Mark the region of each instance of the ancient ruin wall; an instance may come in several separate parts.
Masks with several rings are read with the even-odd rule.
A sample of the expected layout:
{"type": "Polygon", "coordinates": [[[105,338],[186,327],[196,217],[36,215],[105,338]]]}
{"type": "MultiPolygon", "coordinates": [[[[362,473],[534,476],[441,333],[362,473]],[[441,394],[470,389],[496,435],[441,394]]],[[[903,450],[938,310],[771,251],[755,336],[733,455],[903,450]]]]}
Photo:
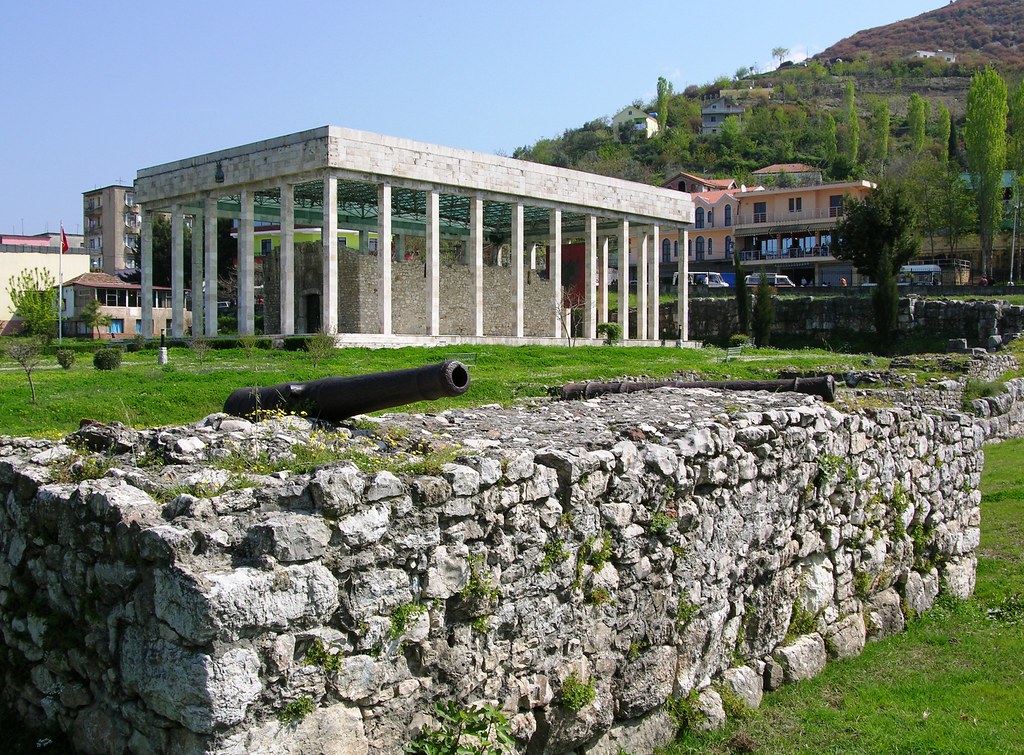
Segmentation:
{"type": "Polygon", "coordinates": [[[441,701],[493,701],[507,711],[524,752],[646,753],[675,734],[665,701],[691,694],[710,715],[722,708],[712,682],[726,684],[753,706],[765,689],[816,674],[828,658],[857,654],[867,639],[900,630],[906,616],[928,609],[941,588],[965,597],[973,588],[979,517],[982,430],[966,415],[901,408],[846,415],[807,396],[667,390],[513,409],[485,408],[389,418],[373,433],[367,421],[351,425],[349,445],[448,449],[450,462],[417,475],[362,471],[348,460],[307,472],[242,473],[241,467],[287,459],[337,441],[293,417],[254,424],[214,414],[194,427],[138,431],[92,428],[80,431],[76,442],[104,449],[100,480],[55,482],[90,471],[68,443],[5,438],[0,445],[0,690],[26,721],[58,723],[82,752],[396,753],[441,701]],[[563,704],[562,690],[573,675],[595,698],[577,712],[563,704]]]}

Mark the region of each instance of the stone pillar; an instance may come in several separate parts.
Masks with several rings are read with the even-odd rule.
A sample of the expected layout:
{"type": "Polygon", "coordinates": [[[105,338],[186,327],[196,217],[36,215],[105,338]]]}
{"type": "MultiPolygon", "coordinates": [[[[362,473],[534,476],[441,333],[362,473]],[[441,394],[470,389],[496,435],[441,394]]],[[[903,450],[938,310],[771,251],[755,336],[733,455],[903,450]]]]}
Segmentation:
{"type": "Polygon", "coordinates": [[[562,211],[557,209],[550,209],[549,214],[549,228],[550,238],[548,258],[548,273],[552,291],[552,307],[554,311],[554,324],[553,337],[557,338],[568,337],[571,333],[571,311],[568,316],[568,322],[562,286],[562,211]]]}
{"type": "Polygon", "coordinates": [[[393,330],[392,317],[392,262],[391,245],[392,223],[392,186],[386,182],[377,186],[377,212],[378,222],[377,237],[378,285],[378,300],[380,331],[382,335],[391,335],[393,330]]]}
{"type": "MultiPolygon", "coordinates": [[[[366,229],[359,229],[358,234],[359,254],[364,255],[369,255],[369,231],[366,229]]],[[[379,245],[379,235],[378,237],[378,247],[379,245]]]]}
{"type": "Polygon", "coordinates": [[[648,302],[648,337],[655,340],[660,338],[660,249],[661,241],[659,225],[652,225],[650,241],[652,248],[649,255],[649,271],[648,278],[651,287],[648,302]]]}
{"type": "Polygon", "coordinates": [[[204,331],[206,336],[213,337],[217,336],[218,266],[217,208],[217,198],[208,194],[204,199],[204,205],[203,218],[205,227],[204,240],[205,300],[205,310],[206,314],[204,331]]]}
{"type": "Polygon", "coordinates": [[[636,270],[637,276],[637,339],[642,340],[648,339],[648,299],[649,291],[648,268],[649,246],[649,235],[645,230],[638,234],[638,250],[636,270]]]}
{"type": "Polygon", "coordinates": [[[238,295],[237,310],[239,335],[253,335],[255,331],[254,313],[255,309],[254,286],[254,196],[252,190],[242,188],[240,199],[240,214],[238,234],[238,278],[237,285],[238,295]]]}
{"type": "Polygon", "coordinates": [[[680,229],[679,233],[680,241],[680,248],[678,260],[678,278],[677,321],[681,331],[681,338],[684,342],[689,340],[689,303],[688,299],[689,291],[688,275],[689,267],[689,237],[687,229],[680,229]]]}
{"type": "Polygon", "coordinates": [[[517,202],[513,208],[511,228],[512,260],[514,277],[515,337],[520,338],[524,337],[524,297],[525,293],[524,282],[524,205],[517,202]]]}
{"type": "Polygon", "coordinates": [[[483,199],[478,196],[471,196],[470,201],[470,257],[473,271],[474,309],[474,334],[478,337],[484,337],[484,292],[483,269],[483,199]]]}
{"type": "Polygon", "coordinates": [[[204,299],[203,250],[203,240],[204,232],[203,215],[201,211],[196,211],[193,216],[191,243],[191,303],[192,321],[191,332],[193,337],[205,333],[204,321],[205,305],[204,299]]]}
{"type": "Polygon", "coordinates": [[[183,212],[180,204],[174,203],[171,207],[171,268],[172,310],[171,337],[181,339],[184,334],[184,277],[183,212]]]}
{"type": "Polygon", "coordinates": [[[154,336],[153,307],[153,271],[152,248],[152,213],[143,206],[140,210],[141,219],[140,238],[140,252],[141,284],[140,288],[141,304],[141,334],[148,339],[154,336]]]}
{"type": "Polygon", "coordinates": [[[327,174],[323,181],[323,208],[322,241],[323,249],[321,319],[321,331],[327,333],[336,334],[338,330],[338,305],[339,301],[338,284],[338,228],[337,205],[337,177],[327,174]]]}
{"type": "Polygon", "coordinates": [[[609,314],[608,298],[609,288],[609,255],[610,237],[606,236],[601,239],[599,266],[598,315],[598,323],[608,322],[609,314]]]}
{"type": "Polygon", "coordinates": [[[622,330],[622,337],[623,341],[629,340],[629,220],[622,220],[619,227],[618,246],[618,320],[622,330]]]}
{"type": "Polygon", "coordinates": [[[404,260],[405,250],[405,234],[394,234],[395,259],[400,260],[404,260]]]}
{"type": "Polygon", "coordinates": [[[294,233],[295,229],[294,214],[294,186],[284,180],[280,186],[280,210],[281,216],[279,262],[279,318],[281,335],[286,336],[295,335],[295,260],[294,233]]]}
{"type": "Polygon", "coordinates": [[[537,254],[538,244],[534,242],[530,244],[529,255],[529,271],[537,271],[537,254]]]}
{"type": "Polygon", "coordinates": [[[585,266],[584,270],[585,306],[583,320],[584,338],[591,339],[596,338],[597,311],[597,287],[599,280],[597,266],[597,217],[593,215],[587,215],[585,222],[585,266]]]}
{"type": "Polygon", "coordinates": [[[426,192],[426,301],[428,329],[427,334],[435,337],[440,334],[439,296],[440,260],[440,232],[439,209],[439,193],[433,190],[426,192]]]}

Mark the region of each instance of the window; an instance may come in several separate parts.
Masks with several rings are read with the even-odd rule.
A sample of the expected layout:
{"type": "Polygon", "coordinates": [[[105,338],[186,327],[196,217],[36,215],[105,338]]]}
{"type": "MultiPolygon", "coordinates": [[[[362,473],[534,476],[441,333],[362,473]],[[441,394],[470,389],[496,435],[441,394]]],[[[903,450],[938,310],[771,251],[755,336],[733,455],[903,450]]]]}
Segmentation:
{"type": "Polygon", "coordinates": [[[705,252],[705,241],[704,237],[697,237],[696,242],[696,259],[701,262],[704,258],[705,252]]]}
{"type": "Polygon", "coordinates": [[[134,331],[137,335],[142,333],[142,323],[141,319],[136,319],[135,322],[134,331]]]}
{"type": "Polygon", "coordinates": [[[705,220],[705,213],[704,208],[698,207],[695,212],[695,228],[701,229],[704,228],[705,220]]]}
{"type": "Polygon", "coordinates": [[[709,238],[707,241],[707,257],[709,258],[713,256],[713,239],[709,238]]]}
{"type": "Polygon", "coordinates": [[[677,240],[673,242],[673,257],[674,259],[678,259],[678,240],[677,240]]]}
{"type": "Polygon", "coordinates": [[[136,204],[134,192],[126,192],[124,198],[124,202],[126,206],[132,206],[136,204]]]}
{"type": "Polygon", "coordinates": [[[368,239],[368,251],[374,253],[377,251],[377,239],[373,238],[374,239],[368,239]]]}
{"type": "Polygon", "coordinates": [[[789,198],[788,202],[789,206],[789,212],[802,212],[802,198],[797,197],[795,198],[789,198]]]}
{"type": "Polygon", "coordinates": [[[766,202],[754,202],[753,221],[755,223],[763,223],[767,222],[766,202]]]}
{"type": "Polygon", "coordinates": [[[730,255],[734,250],[734,242],[731,236],[727,236],[725,239],[725,254],[730,255]]]}
{"type": "Polygon", "coordinates": [[[272,250],[272,239],[268,238],[260,239],[260,254],[263,256],[270,254],[272,250]]]}
{"type": "Polygon", "coordinates": [[[843,215],[843,197],[840,195],[832,195],[829,199],[829,217],[839,217],[843,215]]]}
{"type": "Polygon", "coordinates": [[[111,336],[116,335],[124,334],[124,320],[120,318],[115,318],[110,321],[109,331],[111,336]]]}
{"type": "Polygon", "coordinates": [[[662,240],[661,260],[663,263],[667,263],[671,261],[672,248],[672,244],[671,240],[666,238],[662,240]]]}
{"type": "Polygon", "coordinates": [[[707,225],[709,228],[714,227],[714,218],[713,209],[709,209],[707,213],[707,225]]]}
{"type": "Polygon", "coordinates": [[[727,228],[732,226],[732,208],[730,205],[726,205],[724,209],[724,224],[727,228]]]}

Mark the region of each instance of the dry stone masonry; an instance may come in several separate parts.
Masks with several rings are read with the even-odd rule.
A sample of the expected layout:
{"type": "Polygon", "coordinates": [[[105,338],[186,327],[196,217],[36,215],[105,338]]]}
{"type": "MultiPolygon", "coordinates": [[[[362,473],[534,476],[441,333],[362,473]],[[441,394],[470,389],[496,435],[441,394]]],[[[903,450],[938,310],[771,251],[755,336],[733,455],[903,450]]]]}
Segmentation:
{"type": "Polygon", "coordinates": [[[0,690],[26,721],[57,723],[85,753],[395,753],[432,717],[435,701],[494,702],[507,713],[523,752],[649,753],[676,733],[672,710],[698,710],[704,722],[721,720],[725,690],[756,707],[765,691],[818,674],[829,658],[857,655],[867,640],[900,631],[907,617],[927,610],[941,590],[965,598],[974,587],[984,429],[967,415],[940,409],[892,408],[851,415],[801,395],[663,389],[585,401],[365,419],[330,433],[301,418],[285,417],[255,423],[215,414],[190,427],[136,431],[121,427],[86,427],[64,442],[5,438],[0,443],[0,690]],[[332,445],[347,449],[349,458],[293,472],[288,466],[332,445]],[[425,454],[416,468],[391,465],[389,450],[397,446],[425,454]],[[571,677],[594,699],[575,711],[563,696],[571,677]]]}

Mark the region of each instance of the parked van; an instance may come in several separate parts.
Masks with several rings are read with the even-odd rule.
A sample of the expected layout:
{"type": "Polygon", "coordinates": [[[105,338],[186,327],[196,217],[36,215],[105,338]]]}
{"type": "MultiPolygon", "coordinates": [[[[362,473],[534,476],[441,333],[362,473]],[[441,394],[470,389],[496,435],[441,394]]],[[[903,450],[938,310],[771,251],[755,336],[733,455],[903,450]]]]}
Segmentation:
{"type": "Polygon", "coordinates": [[[898,285],[941,285],[942,281],[942,271],[939,265],[935,264],[917,264],[913,265],[905,265],[900,268],[897,279],[898,285]]]}
{"type": "MultiPolygon", "coordinates": [[[[716,272],[688,272],[688,285],[692,287],[697,286],[703,286],[709,288],[728,288],[729,284],[723,279],[720,273],[716,272]]],[[[672,286],[677,288],[678,284],[678,271],[673,273],[672,286]]]]}
{"type": "MultiPolygon", "coordinates": [[[[774,273],[766,273],[764,274],[768,281],[769,285],[776,288],[794,288],[795,285],[790,278],[786,275],[774,273]]],[[[759,285],[761,278],[761,274],[750,274],[745,277],[745,282],[748,287],[759,285]]]]}

